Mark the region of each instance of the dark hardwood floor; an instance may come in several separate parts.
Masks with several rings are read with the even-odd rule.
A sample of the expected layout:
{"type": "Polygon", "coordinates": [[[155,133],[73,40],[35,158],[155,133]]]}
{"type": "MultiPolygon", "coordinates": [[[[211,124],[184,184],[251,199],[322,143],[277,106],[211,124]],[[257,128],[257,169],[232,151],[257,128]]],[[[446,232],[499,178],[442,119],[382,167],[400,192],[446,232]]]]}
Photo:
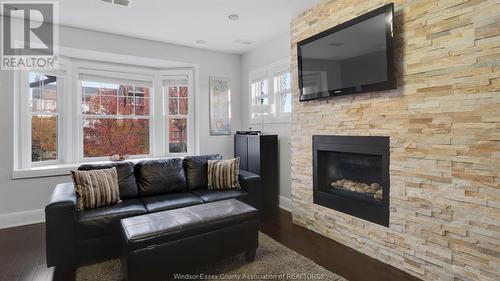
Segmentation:
{"type": "MultiPolygon", "coordinates": [[[[286,246],[311,259],[320,265],[352,281],[364,280],[375,281],[379,280],[388,281],[419,280],[403,272],[320,235],[291,223],[291,214],[280,209],[264,214],[261,225],[261,231],[286,246]]],[[[0,230],[0,281],[51,281],[60,280],[69,281],[74,280],[74,272],[59,272],[53,268],[46,268],[45,249],[45,229],[44,224],[33,225],[0,230]]]]}
{"type": "Polygon", "coordinates": [[[331,271],[342,276],[350,281],[414,281],[421,280],[400,270],[379,261],[323,236],[302,227],[292,224],[292,217],[290,213],[281,209],[276,209],[275,211],[269,212],[264,215],[261,224],[261,231],[275,240],[331,271]]]}

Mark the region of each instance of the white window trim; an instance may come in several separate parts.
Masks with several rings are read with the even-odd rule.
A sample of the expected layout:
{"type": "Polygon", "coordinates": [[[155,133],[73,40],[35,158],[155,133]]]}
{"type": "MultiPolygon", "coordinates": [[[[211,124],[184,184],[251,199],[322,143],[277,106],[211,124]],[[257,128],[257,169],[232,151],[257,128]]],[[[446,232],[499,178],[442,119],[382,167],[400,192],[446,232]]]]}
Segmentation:
{"type": "Polygon", "coordinates": [[[17,121],[16,125],[17,131],[15,134],[18,139],[15,143],[14,147],[17,152],[15,156],[18,158],[15,162],[16,167],[24,169],[35,167],[60,164],[65,160],[63,158],[65,146],[62,139],[65,134],[65,127],[63,119],[64,111],[63,105],[65,97],[62,95],[68,88],[66,60],[60,60],[60,70],[56,71],[28,71],[20,70],[15,72],[16,94],[14,104],[17,106],[14,111],[17,116],[17,121]],[[29,82],[29,72],[39,72],[55,76],[62,79],[62,83],[58,80],[57,87],[57,107],[56,116],[58,117],[57,140],[57,160],[53,160],[37,162],[31,162],[31,155],[32,151],[31,142],[31,119],[33,114],[30,110],[29,90],[26,86],[29,82]]]}
{"type": "MultiPolygon", "coordinates": [[[[62,86],[63,90],[58,92],[57,106],[59,115],[58,124],[58,161],[47,161],[37,164],[31,162],[31,126],[29,120],[30,115],[29,108],[29,97],[26,86],[28,71],[16,71],[14,77],[14,89],[16,94],[14,99],[15,113],[14,123],[15,129],[14,144],[14,169],[12,173],[12,179],[52,176],[66,175],[83,163],[109,163],[109,157],[83,158],[83,114],[81,110],[82,96],[80,84],[78,80],[80,69],[96,69],[96,73],[115,72],[129,79],[144,80],[145,77],[149,77],[153,84],[150,99],[150,153],[146,155],[135,155],[128,158],[132,161],[143,159],[150,159],[179,157],[197,154],[195,143],[197,142],[195,118],[195,96],[194,77],[195,67],[190,67],[166,69],[118,65],[108,62],[102,63],[78,59],[60,58],[59,62],[63,65],[64,75],[59,72],[57,76],[62,76],[63,80],[62,86]],[[189,112],[188,119],[188,142],[187,153],[168,153],[168,116],[165,112],[162,84],[162,79],[168,79],[180,75],[188,80],[188,95],[189,101],[188,108],[189,112]]],[[[39,71],[48,74],[57,74],[49,71],[39,71]]]]}
{"type": "MultiPolygon", "coordinates": [[[[281,120],[290,121],[291,116],[291,112],[285,112],[283,111],[283,107],[282,96],[287,94],[291,94],[291,90],[278,92],[277,89],[273,89],[274,93],[276,97],[276,119],[281,120]]],[[[285,70],[279,71],[274,73],[273,76],[273,86],[274,84],[274,79],[280,75],[281,75],[288,72],[291,75],[290,67],[285,70]]]]}
{"type": "Polygon", "coordinates": [[[274,85],[274,76],[279,73],[290,71],[290,58],[288,57],[250,72],[248,81],[249,97],[249,124],[254,125],[264,123],[289,123],[291,119],[291,114],[287,113],[283,114],[281,113],[280,94],[275,92],[274,85]],[[252,85],[254,81],[265,79],[266,77],[268,81],[268,94],[271,99],[270,104],[273,104],[274,108],[274,113],[266,116],[259,116],[258,112],[255,113],[256,117],[253,117],[253,100],[252,85]]]}
{"type": "MultiPolygon", "coordinates": [[[[83,97],[81,84],[79,80],[80,73],[90,73],[103,76],[110,75],[114,77],[121,77],[132,80],[151,81],[154,88],[155,71],[149,68],[116,66],[111,64],[80,61],[76,61],[72,66],[73,70],[73,75],[71,80],[74,84],[73,91],[77,93],[76,108],[76,112],[78,112],[78,121],[75,125],[78,130],[78,144],[77,148],[72,147],[72,153],[77,152],[76,158],[79,163],[98,161],[104,161],[109,160],[109,157],[84,157],[83,144],[83,126],[85,114],[82,113],[82,99],[83,97]]],[[[129,159],[139,159],[153,157],[157,154],[154,145],[150,144],[155,137],[154,129],[152,129],[154,125],[154,119],[156,115],[152,106],[150,106],[150,112],[149,117],[143,116],[134,116],[134,118],[149,118],[150,122],[149,138],[150,142],[149,149],[149,154],[141,155],[135,155],[129,156],[129,159]]],[[[155,105],[155,100],[162,100],[158,98],[158,91],[153,88],[150,94],[150,105],[155,105]]],[[[100,118],[112,117],[103,115],[100,118]]],[[[122,116],[125,118],[130,118],[130,116],[122,116]]],[[[113,118],[120,117],[115,115],[113,118]]]]}
{"type": "Polygon", "coordinates": [[[171,156],[182,157],[192,155],[195,148],[195,138],[189,136],[194,136],[195,132],[195,115],[194,84],[193,77],[194,79],[194,74],[192,70],[164,70],[159,72],[159,80],[162,86],[159,88],[162,96],[164,117],[162,119],[162,127],[164,133],[162,145],[163,143],[164,154],[171,156]],[[169,153],[169,130],[167,130],[168,126],[169,111],[168,106],[169,98],[163,90],[163,80],[174,80],[177,79],[188,79],[188,105],[187,128],[188,141],[187,146],[187,153],[169,153]]]}

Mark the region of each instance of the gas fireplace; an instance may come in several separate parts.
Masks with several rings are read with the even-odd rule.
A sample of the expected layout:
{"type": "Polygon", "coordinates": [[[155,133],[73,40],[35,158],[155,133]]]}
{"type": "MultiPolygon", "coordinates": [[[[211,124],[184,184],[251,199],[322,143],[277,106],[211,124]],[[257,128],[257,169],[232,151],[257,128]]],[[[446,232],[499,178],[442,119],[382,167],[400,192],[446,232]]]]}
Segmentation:
{"type": "Polygon", "coordinates": [[[313,193],[314,203],[385,226],[389,226],[389,137],[359,136],[318,136],[313,136],[313,174],[314,186],[313,193]]]}

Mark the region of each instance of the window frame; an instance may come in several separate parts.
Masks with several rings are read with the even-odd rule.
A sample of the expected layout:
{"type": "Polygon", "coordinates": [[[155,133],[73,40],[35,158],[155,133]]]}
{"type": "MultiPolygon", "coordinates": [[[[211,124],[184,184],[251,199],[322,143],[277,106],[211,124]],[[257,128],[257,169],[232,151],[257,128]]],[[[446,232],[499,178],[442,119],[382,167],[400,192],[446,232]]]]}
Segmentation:
{"type": "Polygon", "coordinates": [[[291,72],[290,61],[289,57],[276,62],[254,70],[250,72],[248,81],[249,97],[249,124],[274,123],[289,123],[291,120],[291,113],[286,113],[282,112],[281,98],[280,94],[274,88],[274,79],[277,74],[288,72],[291,72]],[[255,111],[255,107],[253,91],[252,87],[253,83],[263,79],[268,79],[268,90],[269,104],[271,108],[266,116],[262,116],[261,112],[255,111]]]}
{"type": "MultiPolygon", "coordinates": [[[[282,100],[284,95],[286,95],[290,94],[290,98],[291,100],[292,92],[291,87],[290,85],[290,89],[286,90],[280,92],[278,89],[274,89],[275,94],[276,98],[276,103],[277,107],[276,110],[276,114],[278,119],[289,119],[291,116],[291,111],[289,112],[284,112],[284,108],[282,100]]],[[[275,72],[273,76],[273,87],[276,83],[280,83],[275,81],[277,78],[278,80],[281,75],[288,73],[290,74],[290,80],[291,78],[291,69],[287,69],[279,72],[275,72]]]]}
{"type": "Polygon", "coordinates": [[[14,124],[18,129],[16,135],[18,139],[15,143],[15,150],[17,150],[17,156],[18,160],[17,166],[23,169],[37,167],[52,165],[56,165],[64,162],[64,152],[65,148],[62,139],[65,133],[63,117],[64,111],[63,107],[64,101],[64,93],[67,88],[67,69],[61,60],[60,69],[56,71],[46,70],[39,71],[37,70],[22,70],[16,71],[15,75],[19,85],[19,94],[15,100],[18,104],[18,122],[14,124]],[[32,161],[32,117],[36,115],[46,115],[57,116],[57,146],[56,150],[57,156],[56,160],[36,161],[32,161]],[[47,113],[42,112],[32,112],[30,108],[30,93],[29,83],[29,76],[30,72],[43,74],[57,77],[56,113],[47,113]]]}
{"type": "Polygon", "coordinates": [[[269,75],[267,71],[265,72],[252,75],[254,76],[250,80],[250,118],[253,120],[263,120],[271,118],[274,114],[273,110],[267,110],[264,116],[264,111],[255,110],[256,107],[260,106],[264,107],[256,101],[265,97],[261,97],[263,96],[258,97],[254,95],[254,83],[260,83],[265,80],[267,80],[267,98],[268,100],[267,107],[272,108],[274,105],[274,96],[272,92],[272,88],[271,83],[272,83],[269,79],[269,75]]]}
{"type": "Polygon", "coordinates": [[[77,100],[78,124],[74,124],[78,127],[78,152],[77,161],[81,163],[97,161],[106,161],[110,160],[110,156],[104,157],[84,157],[84,122],[85,118],[97,116],[96,118],[123,119],[149,119],[149,154],[128,155],[128,159],[138,159],[154,157],[155,151],[151,141],[155,136],[153,128],[154,122],[154,111],[152,110],[155,97],[154,79],[155,75],[154,71],[147,69],[136,67],[130,67],[116,66],[104,63],[82,62],[76,62],[73,66],[73,84],[75,84],[73,88],[76,94],[77,100]],[[104,115],[84,114],[82,111],[82,100],[83,96],[82,89],[82,84],[79,76],[84,73],[99,76],[123,77],[116,80],[127,79],[151,82],[152,86],[150,92],[149,105],[150,111],[148,117],[144,116],[130,115],[104,115]]]}
{"type": "Polygon", "coordinates": [[[162,119],[162,125],[165,130],[163,130],[164,137],[163,146],[162,148],[165,154],[176,157],[182,157],[194,154],[195,148],[195,116],[196,112],[195,108],[194,83],[193,78],[194,74],[192,69],[187,69],[185,70],[164,70],[159,73],[159,82],[161,85],[161,91],[159,91],[162,96],[163,111],[164,115],[162,119]],[[188,104],[187,127],[187,152],[171,153],[170,151],[169,144],[170,137],[168,127],[168,120],[171,115],[169,113],[169,98],[164,89],[163,81],[168,80],[183,80],[188,79],[187,87],[188,85],[188,104]]]}
{"type": "MultiPolygon", "coordinates": [[[[167,157],[178,157],[197,153],[195,144],[197,140],[196,128],[195,109],[196,90],[194,86],[194,75],[195,67],[164,69],[116,64],[108,62],[98,62],[63,57],[59,58],[60,70],[55,71],[26,71],[20,70],[14,72],[14,90],[16,94],[14,100],[14,167],[13,178],[26,177],[32,172],[38,176],[43,169],[67,169],[67,167],[76,167],[82,163],[110,161],[110,157],[83,157],[83,130],[84,114],[82,108],[82,100],[83,94],[79,76],[82,71],[93,70],[93,74],[111,73],[122,76],[122,79],[128,79],[145,81],[145,77],[151,81],[149,115],[124,115],[123,118],[130,118],[149,119],[149,153],[144,155],[137,155],[129,156],[129,159],[141,159],[167,157]],[[57,160],[31,162],[31,116],[29,98],[29,72],[58,76],[57,110],[58,116],[57,147],[57,160]],[[168,133],[166,128],[168,115],[165,111],[162,84],[162,79],[166,77],[170,78],[176,76],[188,77],[188,144],[186,153],[169,153],[168,146],[168,133]]],[[[98,117],[106,117],[104,114],[98,117]]]]}

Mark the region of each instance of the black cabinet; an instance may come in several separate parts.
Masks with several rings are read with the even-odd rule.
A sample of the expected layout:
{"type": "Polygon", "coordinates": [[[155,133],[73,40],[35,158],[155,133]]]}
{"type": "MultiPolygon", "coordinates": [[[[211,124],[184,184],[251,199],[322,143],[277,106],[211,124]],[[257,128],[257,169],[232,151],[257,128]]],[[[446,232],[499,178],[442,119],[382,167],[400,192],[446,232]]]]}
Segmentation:
{"type": "Polygon", "coordinates": [[[236,134],[235,136],[234,143],[235,157],[240,157],[240,169],[248,171],[260,175],[262,184],[262,201],[263,209],[270,209],[278,206],[279,182],[278,155],[278,135],[250,135],[236,134]]]}

